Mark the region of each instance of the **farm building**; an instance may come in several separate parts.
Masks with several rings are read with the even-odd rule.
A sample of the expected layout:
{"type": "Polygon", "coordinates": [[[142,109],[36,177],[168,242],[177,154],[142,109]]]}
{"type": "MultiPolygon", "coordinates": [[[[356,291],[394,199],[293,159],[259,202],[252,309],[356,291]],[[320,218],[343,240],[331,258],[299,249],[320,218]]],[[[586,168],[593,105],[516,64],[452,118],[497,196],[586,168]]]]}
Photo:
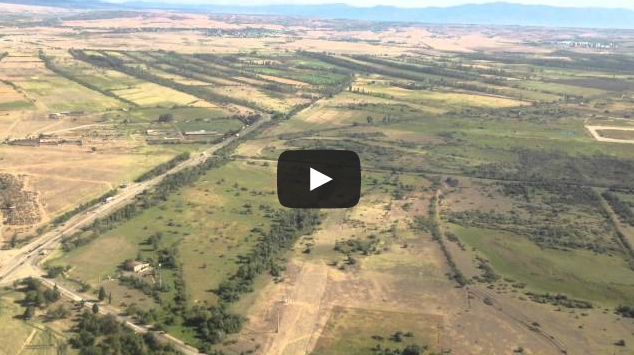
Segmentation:
{"type": "Polygon", "coordinates": [[[194,136],[213,135],[218,135],[221,133],[216,131],[199,130],[197,131],[187,131],[183,133],[187,136],[194,136]]]}
{"type": "Polygon", "coordinates": [[[129,261],[124,265],[125,270],[137,273],[141,273],[150,269],[150,264],[145,262],[135,261],[129,261]]]}

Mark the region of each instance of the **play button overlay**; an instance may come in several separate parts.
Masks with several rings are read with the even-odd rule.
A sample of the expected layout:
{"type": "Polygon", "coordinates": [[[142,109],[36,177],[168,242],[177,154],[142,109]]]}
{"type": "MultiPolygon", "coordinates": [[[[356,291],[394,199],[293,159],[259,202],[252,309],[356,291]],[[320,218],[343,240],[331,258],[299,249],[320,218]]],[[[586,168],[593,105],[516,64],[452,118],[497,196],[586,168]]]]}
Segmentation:
{"type": "Polygon", "coordinates": [[[358,202],[360,197],[361,179],[360,159],[355,152],[343,150],[294,150],[283,152],[278,159],[277,176],[277,183],[278,199],[281,205],[290,208],[347,208],[354,207],[358,202]]]}
{"type": "Polygon", "coordinates": [[[310,168],[310,191],[312,191],[317,188],[333,180],[329,177],[312,168],[310,168]]]}

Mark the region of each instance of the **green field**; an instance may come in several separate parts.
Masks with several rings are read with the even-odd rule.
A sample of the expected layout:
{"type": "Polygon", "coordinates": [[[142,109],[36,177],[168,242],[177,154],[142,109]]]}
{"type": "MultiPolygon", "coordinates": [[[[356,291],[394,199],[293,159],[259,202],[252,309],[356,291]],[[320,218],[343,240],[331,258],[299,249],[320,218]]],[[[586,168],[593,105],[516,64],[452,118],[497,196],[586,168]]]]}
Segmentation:
{"type": "Polygon", "coordinates": [[[634,274],[626,261],[617,256],[601,255],[588,251],[576,250],[566,251],[541,248],[522,237],[504,231],[480,228],[467,228],[450,224],[450,228],[466,244],[476,249],[477,253],[487,258],[495,270],[503,276],[518,281],[525,282],[530,290],[538,292],[562,293],[574,298],[592,301],[611,306],[622,304],[630,304],[634,302],[634,274]]]}
{"type": "Polygon", "coordinates": [[[0,111],[4,111],[19,110],[29,109],[33,108],[33,103],[32,103],[28,101],[20,100],[18,101],[4,102],[0,103],[0,111]]]}
{"type": "Polygon", "coordinates": [[[439,330],[429,315],[405,314],[394,312],[386,312],[336,307],[333,311],[319,340],[312,354],[317,355],[344,355],[351,354],[358,355],[371,353],[373,348],[379,345],[384,348],[396,348],[401,350],[410,345],[427,346],[435,341],[439,330]],[[402,336],[403,340],[397,341],[390,339],[398,331],[405,333],[411,333],[411,336],[402,336]]]}
{"type": "MultiPolygon", "coordinates": [[[[74,269],[69,273],[72,277],[96,286],[101,284],[108,285],[104,280],[109,276],[117,275],[123,262],[128,259],[135,259],[139,256],[144,260],[156,260],[156,251],[146,241],[158,232],[162,233],[161,248],[177,247],[186,286],[192,302],[215,302],[217,298],[210,290],[214,290],[221,281],[234,274],[238,267],[236,256],[246,254],[258,237],[250,230],[255,227],[266,230],[270,220],[266,216],[276,197],[269,194],[275,187],[274,177],[271,168],[259,165],[249,165],[245,162],[234,162],[220,168],[212,170],[192,186],[183,189],[165,202],[101,235],[87,246],[75,249],[52,261],[49,265],[70,265],[74,269]]],[[[172,292],[166,292],[160,296],[167,300],[174,296],[172,292]]],[[[166,280],[170,279],[172,271],[164,269],[166,280]]]]}
{"type": "Polygon", "coordinates": [[[73,82],[61,77],[42,72],[43,73],[34,73],[38,77],[25,78],[25,81],[16,81],[29,95],[45,105],[52,111],[98,111],[110,108],[117,107],[119,103],[114,99],[102,95],[73,82]]]}
{"type": "Polygon", "coordinates": [[[59,340],[59,334],[43,325],[41,321],[37,319],[30,321],[25,321],[20,319],[25,310],[17,303],[23,296],[22,294],[10,291],[0,291],[0,353],[5,354],[13,354],[54,355],[58,354],[57,344],[59,340]]]}

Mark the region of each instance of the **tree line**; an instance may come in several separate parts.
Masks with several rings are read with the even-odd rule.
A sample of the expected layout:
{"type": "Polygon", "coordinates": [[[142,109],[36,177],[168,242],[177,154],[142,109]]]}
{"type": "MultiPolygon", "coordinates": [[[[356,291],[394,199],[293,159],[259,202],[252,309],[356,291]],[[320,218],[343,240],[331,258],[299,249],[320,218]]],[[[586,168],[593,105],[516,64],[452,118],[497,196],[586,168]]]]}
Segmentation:
{"type": "Polygon", "coordinates": [[[539,294],[528,292],[525,294],[532,300],[539,303],[548,303],[556,306],[560,306],[568,308],[589,309],[593,308],[593,304],[591,302],[569,298],[568,296],[561,294],[552,294],[548,293],[544,294],[539,294]]]}
{"type": "Polygon", "coordinates": [[[61,215],[57,217],[53,220],[53,224],[60,224],[65,222],[75,215],[106,200],[107,198],[115,196],[117,192],[117,189],[112,189],[104,194],[87,202],[81,204],[72,210],[68,211],[61,215]]]}
{"type": "MultiPolygon", "coordinates": [[[[431,87],[436,86],[452,87],[475,92],[483,92],[489,94],[494,94],[499,95],[503,93],[500,90],[492,87],[458,80],[455,78],[448,80],[443,77],[439,79],[433,79],[430,75],[419,70],[415,71],[406,70],[402,68],[393,67],[393,64],[399,65],[399,63],[389,62],[383,66],[377,66],[377,62],[372,64],[356,62],[350,60],[321,53],[302,51],[301,54],[308,57],[363,73],[373,73],[409,80],[420,82],[425,82],[429,83],[431,87]]],[[[408,66],[405,62],[403,65],[408,66]]]]}
{"type": "Polygon", "coordinates": [[[74,58],[88,63],[98,67],[113,69],[128,75],[182,92],[186,93],[204,100],[212,100],[221,103],[232,103],[256,110],[263,110],[257,103],[249,100],[245,100],[225,95],[219,94],[201,87],[186,85],[152,74],[140,68],[127,65],[121,59],[111,56],[104,52],[99,55],[87,55],[83,50],[70,49],[69,52],[74,58]]]}
{"type": "Polygon", "coordinates": [[[459,71],[451,70],[430,64],[429,66],[416,65],[403,62],[398,62],[377,57],[378,56],[364,55],[352,55],[351,57],[354,59],[404,70],[412,72],[418,72],[431,75],[462,80],[472,80],[497,85],[506,85],[504,81],[488,78],[484,78],[477,75],[469,74],[464,71],[459,71]]]}
{"type": "Polygon", "coordinates": [[[45,55],[45,54],[41,49],[39,52],[39,57],[45,64],[46,68],[50,70],[56,74],[74,82],[87,88],[100,93],[106,96],[116,99],[129,105],[137,107],[138,106],[135,102],[131,101],[119,96],[108,90],[102,88],[88,81],[84,80],[69,72],[59,67],[55,64],[53,59],[45,55]]]}
{"type": "Polygon", "coordinates": [[[320,214],[312,210],[295,209],[278,213],[268,233],[264,233],[260,240],[249,254],[240,258],[240,266],[235,275],[220,284],[215,292],[224,302],[233,302],[239,300],[241,293],[251,292],[255,277],[264,272],[276,268],[277,258],[294,244],[299,236],[312,233],[321,222],[320,214]]]}
{"type": "Polygon", "coordinates": [[[414,228],[431,233],[433,240],[439,243],[441,249],[447,261],[447,263],[451,271],[450,278],[457,282],[462,287],[468,284],[469,281],[459,269],[445,243],[442,237],[442,233],[437,218],[438,199],[435,195],[430,202],[429,214],[429,218],[417,216],[414,222],[414,228]]]}
{"type": "Polygon", "coordinates": [[[100,316],[93,312],[85,311],[80,316],[74,331],[77,335],[73,337],[69,340],[69,344],[78,351],[80,355],[104,355],[108,354],[129,355],[176,355],[180,353],[171,346],[160,342],[153,333],[147,333],[140,335],[128,329],[122,324],[112,315],[100,316]]]}
{"type": "Polygon", "coordinates": [[[634,65],[634,59],[626,55],[619,55],[613,54],[608,56],[601,54],[581,53],[562,50],[551,53],[551,58],[526,57],[520,54],[515,54],[511,53],[490,55],[482,52],[462,54],[462,57],[473,60],[481,60],[497,62],[507,64],[519,64],[550,68],[554,67],[558,68],[588,70],[605,70],[611,72],[624,72],[629,73],[634,65]]]}
{"type": "Polygon", "coordinates": [[[134,182],[141,182],[149,180],[154,177],[161,175],[172,169],[182,162],[188,160],[191,156],[189,152],[184,152],[179,154],[168,161],[164,163],[158,165],[143,174],[134,180],[134,182]]]}
{"type": "Polygon", "coordinates": [[[634,226],[634,213],[631,206],[626,202],[621,200],[613,191],[603,191],[602,195],[616,214],[617,214],[622,221],[631,225],[634,226]]]}
{"type": "Polygon", "coordinates": [[[232,67],[235,63],[225,61],[220,57],[208,54],[194,54],[193,58],[175,53],[170,51],[167,55],[162,56],[159,60],[178,68],[197,73],[220,77],[224,77],[243,84],[252,86],[254,85],[266,90],[284,94],[296,93],[297,89],[294,85],[284,84],[279,82],[264,78],[260,75],[249,71],[238,69],[232,67]],[[239,79],[239,77],[244,77],[257,80],[263,83],[256,83],[249,81],[239,79]],[[209,62],[217,64],[220,67],[212,67],[207,64],[209,62]]]}
{"type": "Polygon", "coordinates": [[[81,231],[62,239],[62,246],[65,251],[69,251],[75,248],[86,244],[96,238],[104,231],[112,228],[117,224],[128,220],[136,216],[146,209],[156,205],[160,202],[166,200],[170,193],[183,186],[191,184],[199,177],[211,169],[219,166],[227,162],[229,158],[216,156],[207,158],[203,163],[197,165],[166,176],[156,185],[152,191],[145,190],[141,194],[137,195],[136,200],[122,207],[103,218],[96,219],[92,224],[81,231]]]}

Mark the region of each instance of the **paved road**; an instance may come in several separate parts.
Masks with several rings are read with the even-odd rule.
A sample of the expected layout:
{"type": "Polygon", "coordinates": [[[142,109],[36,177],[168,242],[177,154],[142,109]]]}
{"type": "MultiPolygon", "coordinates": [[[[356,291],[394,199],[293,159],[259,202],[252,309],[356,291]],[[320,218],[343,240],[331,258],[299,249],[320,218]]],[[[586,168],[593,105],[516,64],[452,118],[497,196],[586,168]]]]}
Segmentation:
{"type": "MultiPolygon", "coordinates": [[[[108,215],[133,200],[141,192],[158,184],[165,176],[202,163],[213,153],[240,138],[235,136],[226,139],[222,142],[212,146],[202,152],[195,154],[189,159],[181,163],[167,172],[150,180],[132,184],[118,192],[110,202],[94,206],[68,220],[67,222],[51,231],[45,233],[17,250],[6,251],[10,256],[5,259],[0,267],[0,285],[9,284],[15,280],[30,276],[37,277],[43,280],[43,284],[49,287],[55,286],[48,280],[40,277],[46,272],[40,267],[40,263],[43,258],[42,252],[59,247],[60,241],[64,236],[71,235],[83,227],[91,224],[94,220],[108,215]]],[[[130,319],[111,307],[104,307],[99,311],[104,314],[112,314],[120,321],[136,332],[143,333],[150,331],[146,326],[136,324],[130,319]]],[[[188,355],[193,354],[200,354],[197,350],[185,344],[181,341],[167,334],[157,334],[159,340],[171,343],[176,349],[188,355]]],[[[75,301],[80,301],[85,298],[79,293],[58,287],[63,296],[75,301]]],[[[271,119],[267,116],[239,133],[242,136],[254,130],[271,119]]]]}

